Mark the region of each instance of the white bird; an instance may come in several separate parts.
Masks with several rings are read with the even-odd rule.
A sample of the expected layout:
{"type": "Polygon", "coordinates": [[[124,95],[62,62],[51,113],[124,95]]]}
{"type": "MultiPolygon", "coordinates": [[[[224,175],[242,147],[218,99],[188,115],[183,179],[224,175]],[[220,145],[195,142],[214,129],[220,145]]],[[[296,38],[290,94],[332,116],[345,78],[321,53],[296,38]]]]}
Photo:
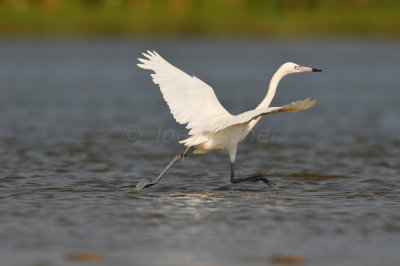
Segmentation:
{"type": "Polygon", "coordinates": [[[292,73],[309,72],[318,72],[322,70],[301,66],[291,62],[284,63],[272,77],[267,94],[260,104],[255,109],[236,115],[230,114],[220,103],[211,87],[196,77],[187,74],[169,63],[156,52],[147,51],[144,55],[147,59],[137,58],[142,63],[138,67],[155,71],[151,76],[154,83],[159,85],[164,99],[167,103],[174,118],[179,124],[186,124],[190,137],[181,141],[187,148],[183,154],[175,156],[169,164],[156,179],[144,179],[136,185],[136,190],[156,184],[178,160],[188,155],[189,148],[194,147],[193,154],[203,154],[218,149],[227,150],[231,164],[231,182],[236,183],[248,181],[262,181],[270,186],[269,180],[263,176],[253,176],[245,178],[234,178],[234,165],[238,143],[244,139],[263,115],[274,114],[281,112],[295,112],[308,109],[315,105],[316,100],[311,101],[309,97],[302,101],[297,101],[281,107],[269,107],[275,94],[278,83],[285,76],[292,73]]]}

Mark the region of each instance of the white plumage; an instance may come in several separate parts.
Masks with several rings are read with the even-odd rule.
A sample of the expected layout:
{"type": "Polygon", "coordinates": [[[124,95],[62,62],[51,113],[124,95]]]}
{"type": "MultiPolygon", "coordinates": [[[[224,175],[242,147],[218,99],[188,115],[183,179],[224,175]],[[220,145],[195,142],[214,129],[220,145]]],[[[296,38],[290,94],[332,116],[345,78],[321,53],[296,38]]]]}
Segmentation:
{"type": "MultiPolygon", "coordinates": [[[[257,108],[238,115],[231,115],[220,103],[211,87],[196,77],[187,74],[169,63],[156,52],[147,51],[147,54],[143,53],[146,59],[138,58],[141,63],[137,65],[142,68],[154,71],[151,76],[155,84],[158,84],[163,96],[169,107],[173,116],[178,123],[182,124],[186,124],[190,137],[181,141],[187,148],[185,152],[191,147],[195,148],[193,153],[197,154],[206,153],[212,150],[219,149],[224,149],[228,151],[232,165],[235,160],[237,144],[243,140],[263,115],[279,113],[280,112],[295,112],[308,109],[315,105],[316,100],[312,101],[308,98],[302,101],[297,101],[281,107],[268,107],[275,94],[276,88],[281,78],[288,74],[302,72],[320,71],[320,70],[307,67],[303,67],[289,62],[282,65],[272,77],[267,95],[257,108]]],[[[174,164],[173,163],[163,171],[161,176],[174,164]]],[[[151,185],[154,183],[149,183],[142,186],[151,185]]]]}
{"type": "Polygon", "coordinates": [[[163,96],[169,107],[176,121],[181,124],[187,124],[187,128],[190,129],[189,135],[193,135],[205,131],[209,131],[218,126],[217,122],[221,119],[233,118],[219,102],[212,88],[208,85],[196,77],[189,75],[170,64],[155,52],[142,53],[149,60],[137,59],[143,64],[138,64],[139,67],[146,69],[152,70],[156,73],[151,74],[154,83],[159,85],[163,96]]]}

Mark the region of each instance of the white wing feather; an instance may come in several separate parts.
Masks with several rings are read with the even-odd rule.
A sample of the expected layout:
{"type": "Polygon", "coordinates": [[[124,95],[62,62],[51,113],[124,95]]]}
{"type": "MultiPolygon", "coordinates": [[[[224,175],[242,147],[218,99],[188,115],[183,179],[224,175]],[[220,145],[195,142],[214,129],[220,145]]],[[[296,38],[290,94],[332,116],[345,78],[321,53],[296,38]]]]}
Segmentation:
{"type": "Polygon", "coordinates": [[[137,58],[143,64],[138,64],[139,67],[146,69],[153,70],[155,74],[151,74],[154,83],[159,85],[161,91],[164,99],[167,103],[173,116],[178,123],[183,124],[187,124],[186,128],[191,129],[188,134],[193,135],[205,131],[214,131],[219,126],[221,121],[226,121],[233,117],[220,103],[211,87],[196,77],[187,74],[169,63],[155,52],[146,51],[148,52],[143,54],[147,59],[137,58]]]}
{"type": "Polygon", "coordinates": [[[239,114],[229,121],[217,128],[215,131],[219,131],[231,126],[238,124],[246,123],[258,118],[258,117],[269,114],[275,114],[281,112],[297,112],[302,110],[306,110],[312,107],[316,104],[317,100],[311,101],[309,97],[306,100],[293,102],[290,104],[280,107],[271,107],[252,110],[239,114]]]}

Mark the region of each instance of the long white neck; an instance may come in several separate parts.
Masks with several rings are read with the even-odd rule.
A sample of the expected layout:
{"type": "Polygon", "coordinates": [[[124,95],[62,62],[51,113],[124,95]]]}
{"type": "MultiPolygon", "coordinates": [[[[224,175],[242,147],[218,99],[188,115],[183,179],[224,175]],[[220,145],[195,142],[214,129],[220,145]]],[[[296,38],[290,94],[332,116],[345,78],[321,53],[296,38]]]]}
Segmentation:
{"type": "Polygon", "coordinates": [[[275,73],[271,79],[268,91],[265,97],[262,102],[258,105],[256,109],[264,108],[268,108],[275,95],[278,84],[283,77],[287,74],[289,74],[282,70],[282,67],[275,72],[275,73]]]}

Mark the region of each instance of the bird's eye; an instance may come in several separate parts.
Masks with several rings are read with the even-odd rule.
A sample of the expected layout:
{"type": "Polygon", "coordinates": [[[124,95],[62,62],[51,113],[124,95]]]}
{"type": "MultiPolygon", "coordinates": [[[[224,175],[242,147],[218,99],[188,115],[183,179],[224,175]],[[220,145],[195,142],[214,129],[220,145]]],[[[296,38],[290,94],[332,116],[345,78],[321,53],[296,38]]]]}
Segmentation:
{"type": "Polygon", "coordinates": [[[294,69],[297,70],[298,70],[299,66],[294,66],[294,69]]]}

